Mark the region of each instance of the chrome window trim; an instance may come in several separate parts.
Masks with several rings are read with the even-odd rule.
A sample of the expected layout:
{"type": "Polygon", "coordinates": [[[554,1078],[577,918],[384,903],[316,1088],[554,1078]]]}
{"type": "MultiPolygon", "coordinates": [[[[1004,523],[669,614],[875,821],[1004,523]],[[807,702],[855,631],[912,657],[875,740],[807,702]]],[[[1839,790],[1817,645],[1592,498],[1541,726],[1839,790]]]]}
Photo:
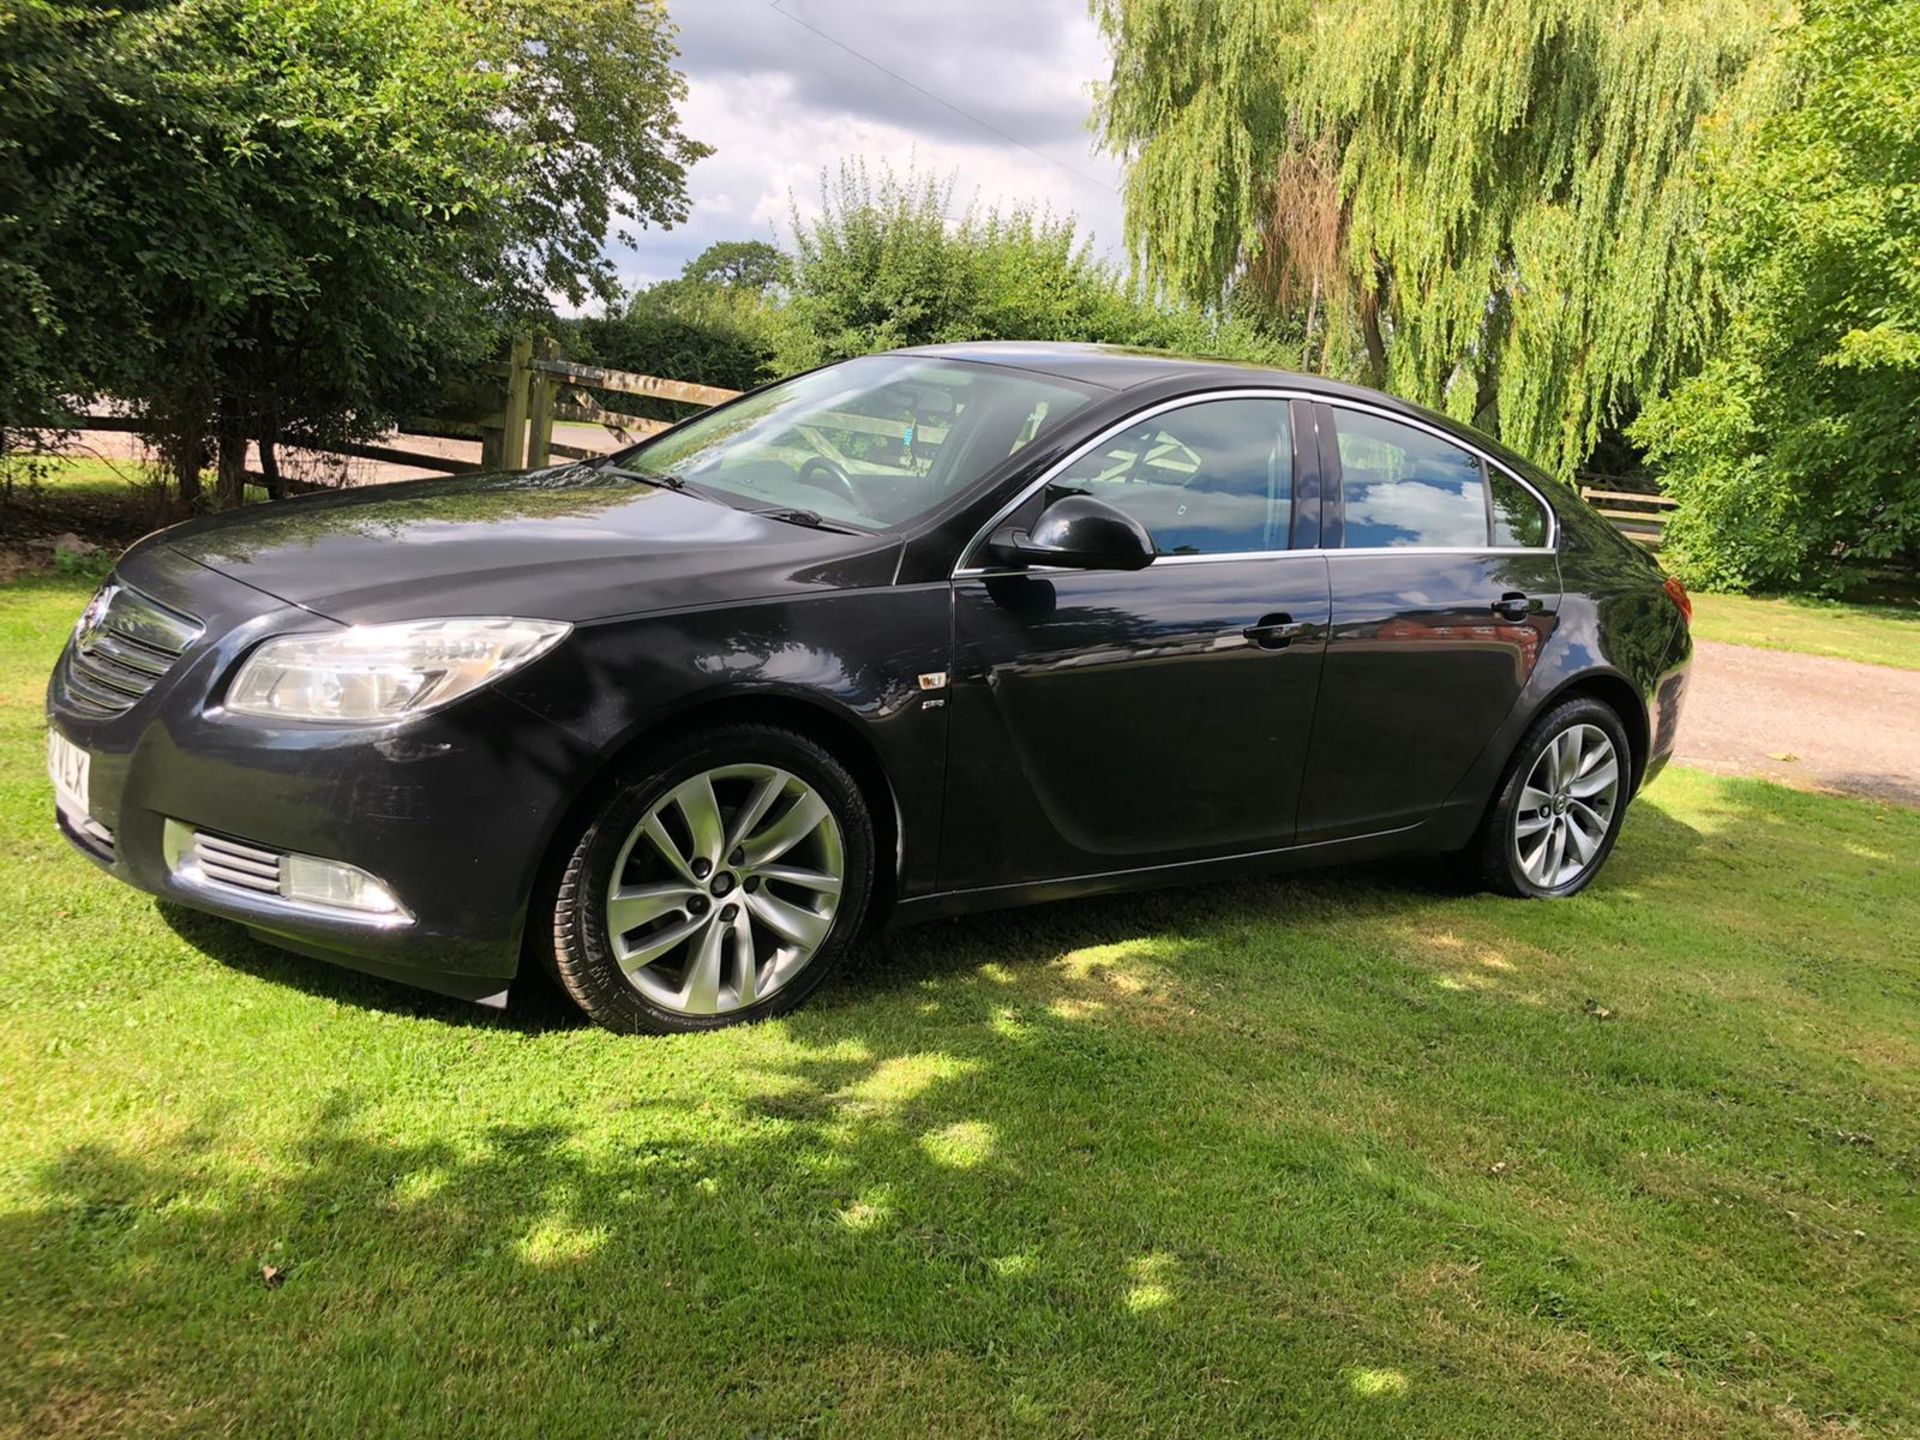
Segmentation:
{"type": "MultiPolygon", "coordinates": [[[[1338,553],[1317,549],[1227,552],[1213,554],[1156,556],[1149,568],[1157,570],[1165,567],[1253,561],[1274,561],[1290,558],[1321,558],[1338,553]]],[[[1043,575],[1089,573],[1072,567],[1033,564],[1021,567],[975,567],[954,571],[952,579],[991,578],[1010,575],[1043,575]]]]}
{"type": "Polygon", "coordinates": [[[1366,556],[1409,555],[1551,555],[1557,552],[1551,547],[1445,546],[1423,546],[1408,545],[1341,548],[1297,553],[1318,553],[1333,557],[1345,555],[1366,556]]]}
{"type": "Polygon", "coordinates": [[[1443,547],[1413,546],[1283,549],[1186,556],[1156,556],[1152,565],[1221,563],[1292,556],[1478,554],[1540,555],[1557,553],[1560,530],[1558,514],[1537,487],[1498,459],[1424,421],[1344,397],[1334,397],[1301,388],[1236,387],[1229,389],[1202,391],[1162,401],[1126,416],[1094,435],[1051,466],[992,514],[962,549],[949,579],[973,578],[1007,574],[1057,573],[1069,568],[1048,566],[1009,567],[965,564],[987,537],[1035,494],[1096,447],[1133,426],[1161,414],[1199,404],[1238,399],[1300,400],[1353,410],[1423,431],[1474,456],[1482,465],[1495,468],[1526,490],[1545,511],[1548,522],[1547,544],[1539,547],[1443,547]]]}

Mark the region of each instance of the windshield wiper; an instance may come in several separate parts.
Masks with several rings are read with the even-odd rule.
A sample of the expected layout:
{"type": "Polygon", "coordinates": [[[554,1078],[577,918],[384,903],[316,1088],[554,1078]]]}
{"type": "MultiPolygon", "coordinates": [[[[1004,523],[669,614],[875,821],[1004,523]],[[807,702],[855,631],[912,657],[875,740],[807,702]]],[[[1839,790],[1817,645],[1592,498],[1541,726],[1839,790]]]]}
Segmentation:
{"type": "Polygon", "coordinates": [[[636,480],[670,490],[681,491],[686,490],[688,482],[680,476],[664,472],[647,472],[632,470],[602,462],[591,466],[597,473],[611,475],[624,479],[636,480]]]}
{"type": "Polygon", "coordinates": [[[828,521],[816,511],[798,507],[770,507],[751,510],[751,513],[786,523],[845,534],[856,534],[861,532],[853,528],[828,521]]]}

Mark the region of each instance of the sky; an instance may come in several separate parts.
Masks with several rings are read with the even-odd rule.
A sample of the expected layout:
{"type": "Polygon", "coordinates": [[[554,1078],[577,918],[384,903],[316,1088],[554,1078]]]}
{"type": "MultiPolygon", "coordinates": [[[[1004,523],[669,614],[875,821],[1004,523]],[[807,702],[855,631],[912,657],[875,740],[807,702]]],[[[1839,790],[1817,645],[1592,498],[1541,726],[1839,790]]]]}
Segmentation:
{"type": "Polygon", "coordinates": [[[734,239],[784,240],[793,203],[805,214],[817,211],[821,171],[851,157],[954,178],[956,202],[1030,202],[1075,215],[1100,253],[1122,256],[1120,172],[1113,159],[1095,153],[1088,125],[1094,82],[1107,72],[1106,52],[1084,0],[669,0],[689,92],[681,111],[684,131],[716,151],[689,172],[690,220],[671,230],[647,230],[613,258],[628,289],[670,277],[711,242],[734,239]]]}

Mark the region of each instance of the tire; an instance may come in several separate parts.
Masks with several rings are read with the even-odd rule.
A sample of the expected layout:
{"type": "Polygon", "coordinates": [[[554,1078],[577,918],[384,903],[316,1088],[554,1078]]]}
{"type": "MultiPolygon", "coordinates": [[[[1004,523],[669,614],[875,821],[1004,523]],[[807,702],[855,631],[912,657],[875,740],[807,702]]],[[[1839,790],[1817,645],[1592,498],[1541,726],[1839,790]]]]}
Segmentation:
{"type": "Polygon", "coordinates": [[[864,918],[873,883],[874,849],[872,818],[856,781],[826,749],[802,735],[765,724],[733,724],[689,736],[662,749],[643,773],[618,779],[566,862],[554,902],[552,970],[570,997],[598,1024],[620,1033],[665,1034],[721,1028],[785,1013],[800,1005],[841,962],[864,918]]]}
{"type": "Polygon", "coordinates": [[[1631,749],[1617,712],[1598,700],[1582,697],[1557,704],[1531,727],[1516,750],[1474,846],[1479,879],[1486,888],[1519,898],[1554,899],[1575,895],[1593,881],[1610,855],[1631,797],[1631,749]],[[1605,785],[1609,748],[1612,788],[1605,785]],[[1561,848],[1557,862],[1552,848],[1556,834],[1561,848]]]}

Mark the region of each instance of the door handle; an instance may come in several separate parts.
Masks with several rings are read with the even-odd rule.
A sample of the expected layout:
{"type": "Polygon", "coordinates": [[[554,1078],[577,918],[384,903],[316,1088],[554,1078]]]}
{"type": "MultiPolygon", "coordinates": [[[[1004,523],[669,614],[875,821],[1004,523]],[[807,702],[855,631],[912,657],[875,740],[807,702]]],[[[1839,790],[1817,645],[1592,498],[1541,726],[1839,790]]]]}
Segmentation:
{"type": "Polygon", "coordinates": [[[1524,621],[1531,614],[1531,600],[1522,592],[1506,592],[1500,599],[1492,602],[1490,609],[1501,617],[1516,621],[1524,621]]]}
{"type": "Polygon", "coordinates": [[[1266,616],[1254,625],[1245,628],[1242,632],[1244,637],[1264,649],[1284,649],[1296,638],[1308,632],[1311,627],[1307,622],[1294,622],[1289,614],[1281,613],[1266,616]]]}

